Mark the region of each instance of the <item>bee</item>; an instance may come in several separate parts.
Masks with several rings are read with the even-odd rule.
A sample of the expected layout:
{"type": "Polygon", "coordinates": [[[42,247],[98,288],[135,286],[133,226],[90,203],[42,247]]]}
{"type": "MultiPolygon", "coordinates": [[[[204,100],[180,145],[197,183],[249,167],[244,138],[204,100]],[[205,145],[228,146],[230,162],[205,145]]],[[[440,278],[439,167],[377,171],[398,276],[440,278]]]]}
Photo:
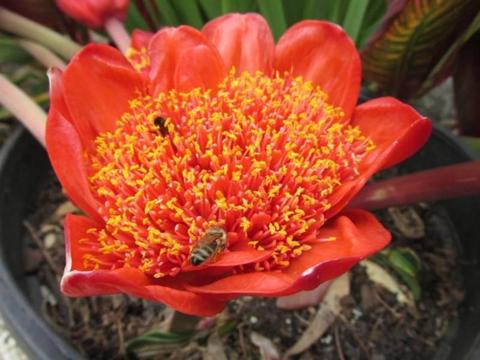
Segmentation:
{"type": "Polygon", "coordinates": [[[221,227],[217,226],[213,226],[208,228],[206,232],[193,248],[190,257],[190,261],[193,266],[198,266],[202,264],[213,257],[226,248],[227,244],[227,236],[225,230],[221,227]]]}
{"type": "Polygon", "coordinates": [[[169,132],[167,127],[166,125],[166,121],[163,117],[159,116],[154,119],[154,124],[163,136],[166,136],[168,133],[169,132]]]}

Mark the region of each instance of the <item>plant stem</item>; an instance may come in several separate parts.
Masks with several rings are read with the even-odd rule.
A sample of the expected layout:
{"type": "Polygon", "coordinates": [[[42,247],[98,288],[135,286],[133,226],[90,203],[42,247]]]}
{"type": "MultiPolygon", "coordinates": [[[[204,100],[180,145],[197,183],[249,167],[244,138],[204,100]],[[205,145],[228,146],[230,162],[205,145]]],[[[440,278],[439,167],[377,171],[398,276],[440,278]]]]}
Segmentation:
{"type": "MultiPolygon", "coordinates": [[[[48,103],[49,99],[49,95],[48,90],[47,92],[41,93],[30,98],[36,103],[40,105],[42,105],[48,103]]],[[[14,116],[8,111],[8,110],[4,108],[0,108],[0,121],[4,121],[14,116]]]]}
{"type": "Polygon", "coordinates": [[[130,37],[124,26],[124,24],[119,20],[115,18],[111,18],[106,21],[105,25],[105,29],[112,39],[115,44],[121,52],[125,54],[130,46],[130,41],[131,43],[130,37]]]}
{"type": "Polygon", "coordinates": [[[18,119],[32,134],[44,147],[45,145],[46,113],[31,99],[19,88],[13,84],[4,76],[0,73],[0,103],[18,119]]]}
{"type": "Polygon", "coordinates": [[[368,185],[353,199],[349,205],[350,208],[359,208],[371,210],[404,205],[426,201],[443,200],[458,197],[480,195],[480,161],[471,161],[469,162],[432,169],[394,178],[376,182],[368,185]]]}
{"type": "Polygon", "coordinates": [[[48,28],[29,19],[8,10],[0,6],[0,29],[37,42],[51,49],[66,59],[70,59],[80,48],[80,46],[68,38],[48,28]]]}
{"type": "Polygon", "coordinates": [[[17,41],[19,45],[29,53],[37,60],[48,69],[48,68],[52,67],[56,67],[62,70],[66,67],[66,65],[63,60],[56,56],[55,54],[45,47],[29,40],[19,39],[17,41]]]}

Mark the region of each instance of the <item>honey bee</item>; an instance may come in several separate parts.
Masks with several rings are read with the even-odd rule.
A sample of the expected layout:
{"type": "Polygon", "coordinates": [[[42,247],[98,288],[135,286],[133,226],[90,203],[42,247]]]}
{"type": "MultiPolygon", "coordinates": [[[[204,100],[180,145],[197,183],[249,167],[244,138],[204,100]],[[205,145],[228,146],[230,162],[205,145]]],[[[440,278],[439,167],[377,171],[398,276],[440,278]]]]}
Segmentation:
{"type": "Polygon", "coordinates": [[[198,266],[202,264],[213,257],[226,248],[227,242],[227,236],[225,230],[221,227],[217,226],[213,226],[208,228],[206,232],[202,238],[196,243],[191,252],[190,261],[193,266],[198,266]]]}
{"type": "Polygon", "coordinates": [[[159,116],[155,118],[153,123],[158,129],[163,136],[166,136],[168,133],[168,129],[166,125],[166,121],[163,117],[159,116]]]}

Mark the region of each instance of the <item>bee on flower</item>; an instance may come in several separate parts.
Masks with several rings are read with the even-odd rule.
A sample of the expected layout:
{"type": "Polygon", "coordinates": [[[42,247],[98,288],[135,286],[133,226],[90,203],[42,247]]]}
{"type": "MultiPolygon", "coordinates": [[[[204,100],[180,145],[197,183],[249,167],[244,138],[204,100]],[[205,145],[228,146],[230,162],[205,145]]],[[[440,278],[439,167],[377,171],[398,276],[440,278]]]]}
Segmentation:
{"type": "Polygon", "coordinates": [[[198,266],[215,257],[217,254],[225,249],[227,245],[227,236],[224,229],[219,226],[213,226],[208,228],[205,234],[195,245],[191,251],[190,259],[191,265],[198,266]]]}

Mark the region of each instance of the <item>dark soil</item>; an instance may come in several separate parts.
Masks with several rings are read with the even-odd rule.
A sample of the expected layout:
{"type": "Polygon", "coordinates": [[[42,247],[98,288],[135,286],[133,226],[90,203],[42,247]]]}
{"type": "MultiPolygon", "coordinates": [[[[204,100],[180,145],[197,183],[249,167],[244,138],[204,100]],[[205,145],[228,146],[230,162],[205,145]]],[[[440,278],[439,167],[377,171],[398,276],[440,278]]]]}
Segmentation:
{"type": "MultiPolygon", "coordinates": [[[[313,359],[428,359],[433,356],[448,328],[455,321],[463,293],[456,265],[453,243],[454,233],[446,215],[440,206],[422,204],[408,208],[384,210],[376,214],[393,235],[392,246],[409,247],[417,253],[422,263],[420,282],[422,295],[413,308],[399,303],[395,295],[372,282],[360,264],[351,270],[351,293],[341,300],[342,310],[333,323],[306,351],[293,357],[304,360],[313,359]]],[[[62,221],[64,214],[74,209],[62,194],[58,183],[51,179],[38,201],[37,211],[31,215],[26,224],[31,236],[31,243],[26,250],[25,272],[37,281],[29,292],[50,325],[66,338],[88,359],[125,359],[125,344],[130,340],[148,331],[165,329],[172,312],[161,305],[123,295],[83,298],[68,298],[61,295],[58,284],[64,265],[64,251],[62,221]]],[[[283,311],[276,308],[274,299],[243,297],[229,303],[227,311],[218,318],[206,321],[201,332],[188,345],[175,349],[167,349],[151,358],[203,359],[258,359],[260,355],[259,347],[252,343],[252,334],[259,334],[270,340],[280,355],[297,342],[311,322],[321,305],[297,311],[283,311]],[[237,324],[215,345],[210,340],[214,324],[230,322],[237,324]]],[[[396,280],[406,288],[400,279],[396,280]]]]}

